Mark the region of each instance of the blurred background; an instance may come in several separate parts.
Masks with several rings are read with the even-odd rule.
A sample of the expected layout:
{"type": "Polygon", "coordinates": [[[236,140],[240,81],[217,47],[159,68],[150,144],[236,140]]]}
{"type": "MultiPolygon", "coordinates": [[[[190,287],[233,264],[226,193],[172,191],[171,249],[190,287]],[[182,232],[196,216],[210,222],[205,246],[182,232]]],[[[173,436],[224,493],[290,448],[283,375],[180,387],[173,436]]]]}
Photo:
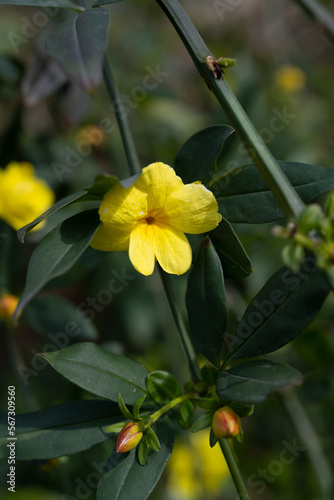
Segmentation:
{"type": "MultiPolygon", "coordinates": [[[[226,79],[277,159],[333,167],[334,133],[334,47],[322,31],[293,0],[223,0],[183,0],[182,3],[214,55],[236,58],[239,63],[226,71],[226,79]]],[[[125,178],[129,176],[115,117],[103,83],[91,98],[67,79],[58,66],[46,56],[43,47],[48,35],[72,13],[61,10],[42,16],[38,7],[24,8],[0,5],[0,168],[13,161],[30,161],[34,166],[38,176],[46,180],[55,192],[57,199],[81,189],[92,182],[96,174],[106,172],[125,178]]],[[[157,273],[146,279],[133,269],[125,253],[106,254],[89,249],[71,271],[50,283],[26,310],[18,325],[11,332],[27,382],[26,388],[20,386],[9,357],[4,335],[0,335],[1,410],[6,411],[8,385],[17,385],[17,412],[24,412],[90,396],[62,378],[49,367],[38,367],[33,355],[43,351],[62,326],[56,312],[51,310],[41,318],[41,310],[50,306],[50,297],[60,297],[75,309],[92,310],[90,298],[98,302],[88,329],[70,341],[94,340],[113,352],[126,354],[144,363],[148,368],[169,370],[184,383],[188,376],[170,312],[157,273]],[[122,291],[103,303],[103,292],[114,271],[127,275],[122,291]]],[[[109,6],[111,21],[108,55],[131,126],[142,166],[158,160],[173,165],[178,148],[194,133],[209,125],[229,123],[219,105],[197,73],[188,54],[159,6],[152,0],[125,0],[109,6]]],[[[317,475],[307,450],[291,452],[291,464],[282,462],[282,451],[296,444],[304,446],[299,433],[308,429],[306,423],[311,421],[314,432],[309,438],[318,440],[322,447],[319,463],[324,459],[330,473],[334,463],[333,410],[333,297],[329,297],[318,317],[299,338],[271,357],[290,363],[304,374],[305,383],[293,393],[275,394],[266,402],[256,406],[254,415],[244,420],[244,442],[233,444],[252,499],[317,500],[324,498],[319,482],[329,480],[326,467],[317,475]]],[[[236,494],[219,450],[209,451],[208,436],[204,431],[195,435],[179,432],[172,458],[151,500],[235,500],[236,494]]],[[[81,454],[43,463],[20,463],[17,467],[17,500],[95,499],[96,486],[88,479],[94,470],[92,463],[102,463],[112,451],[108,441],[81,454]]],[[[254,273],[244,281],[228,281],[229,331],[233,332],[249,301],[281,265],[282,242],[272,237],[270,224],[259,226],[236,225],[236,230],[252,261],[254,273]]],[[[24,246],[18,243],[14,230],[1,220],[0,267],[0,288],[20,296],[24,284],[27,265],[31,253],[44,234],[61,221],[81,209],[79,205],[51,216],[45,228],[28,236],[24,246]]],[[[222,170],[250,162],[235,135],[227,140],[220,162],[222,170]]],[[[186,275],[173,280],[182,305],[187,279],[186,275]]],[[[11,498],[5,485],[0,485],[3,500],[11,498]]],[[[0,476],[5,477],[8,464],[0,461],[0,476]]],[[[322,2],[334,13],[332,1],[322,2]]]]}

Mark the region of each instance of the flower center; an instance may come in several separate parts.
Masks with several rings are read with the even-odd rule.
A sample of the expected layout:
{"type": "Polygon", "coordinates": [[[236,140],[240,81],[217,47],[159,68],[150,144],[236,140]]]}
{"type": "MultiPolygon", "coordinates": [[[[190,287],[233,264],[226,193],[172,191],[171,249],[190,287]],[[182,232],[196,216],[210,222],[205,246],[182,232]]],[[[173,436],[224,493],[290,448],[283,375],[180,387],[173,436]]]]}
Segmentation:
{"type": "Polygon", "coordinates": [[[153,224],[155,220],[154,217],[148,217],[146,218],[147,224],[153,224]]]}

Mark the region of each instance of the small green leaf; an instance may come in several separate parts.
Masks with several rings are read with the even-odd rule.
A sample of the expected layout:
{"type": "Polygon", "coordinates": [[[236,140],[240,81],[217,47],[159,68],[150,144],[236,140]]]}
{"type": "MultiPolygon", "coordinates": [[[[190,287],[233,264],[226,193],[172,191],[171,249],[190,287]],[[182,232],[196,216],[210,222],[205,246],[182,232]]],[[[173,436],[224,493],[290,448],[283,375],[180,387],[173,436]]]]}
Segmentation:
{"type": "Polygon", "coordinates": [[[217,368],[212,365],[208,363],[206,363],[201,369],[201,375],[207,387],[215,386],[219,371],[217,368]]]}
{"type": "Polygon", "coordinates": [[[136,401],[133,406],[133,413],[136,419],[139,419],[140,417],[140,410],[143,403],[146,398],[146,395],[145,395],[136,400],[136,401]]]}
{"type": "Polygon", "coordinates": [[[188,312],[191,336],[196,349],[213,363],[219,366],[219,355],[223,340],[226,323],[226,304],[224,280],[221,264],[218,256],[208,236],[206,237],[202,244],[189,276],[186,297],[186,303],[188,312]]]}
{"type": "Polygon", "coordinates": [[[22,294],[14,316],[16,318],[20,312],[27,304],[44,286],[48,282],[52,279],[68,271],[79,258],[89,245],[99,226],[100,222],[96,209],[91,211],[82,212],[64,221],[44,237],[33,253],[30,260],[28,268],[26,284],[22,294]]]}
{"type": "Polygon", "coordinates": [[[79,200],[87,194],[87,190],[83,190],[70,195],[63,198],[57,202],[49,209],[42,214],[33,221],[19,229],[18,233],[17,233],[19,241],[22,243],[24,242],[25,235],[35,227],[39,223],[49,216],[56,212],[62,208],[79,200]]]}
{"type": "Polygon", "coordinates": [[[26,307],[24,311],[24,316],[35,331],[46,336],[51,339],[58,348],[62,348],[66,347],[74,340],[84,339],[85,340],[93,340],[97,339],[98,335],[97,329],[91,321],[88,321],[83,312],[77,307],[70,302],[58,296],[42,296],[33,299],[26,307]]]}
{"type": "Polygon", "coordinates": [[[45,47],[47,53],[57,61],[69,78],[91,94],[98,85],[102,76],[102,60],[106,47],[107,43],[109,20],[109,12],[104,9],[88,9],[83,12],[67,20],[53,33],[49,37],[46,42],[45,47]]]}
{"type": "Polygon", "coordinates": [[[118,402],[119,408],[124,417],[130,420],[131,421],[135,420],[135,418],[133,414],[128,410],[125,404],[121,394],[119,392],[118,397],[118,402]]]}
{"type": "MultiPolygon", "coordinates": [[[[86,400],[88,401],[74,401],[35,412],[20,415],[16,415],[16,425],[15,434],[17,438],[16,447],[16,458],[20,460],[49,459],[76,453],[85,450],[111,437],[105,431],[104,427],[113,423],[118,422],[124,418],[120,413],[117,404],[106,401],[86,400]]],[[[8,459],[8,439],[8,417],[3,414],[0,418],[0,458],[8,459]]]]}
{"type": "Polygon", "coordinates": [[[181,404],[178,409],[177,416],[177,420],[180,427],[184,429],[188,429],[192,426],[194,414],[194,407],[193,403],[189,400],[184,400],[181,404]]]}
{"type": "Polygon", "coordinates": [[[248,357],[253,357],[272,352],[285,345],[298,336],[315,317],[331,290],[330,286],[321,270],[316,269],[315,259],[309,256],[305,260],[297,274],[285,267],[276,272],[250,303],[238,325],[236,333],[228,345],[226,336],[225,340],[228,351],[227,360],[248,357]]]}
{"type": "Polygon", "coordinates": [[[148,442],[145,435],[144,435],[137,448],[137,453],[138,461],[141,466],[146,466],[149,447],[148,442]]]}
{"type": "Polygon", "coordinates": [[[244,433],[242,428],[241,426],[239,434],[236,436],[236,440],[240,443],[244,442],[243,441],[243,439],[244,433]]]}
{"type": "Polygon", "coordinates": [[[254,405],[250,405],[240,404],[234,402],[230,402],[229,401],[228,406],[231,407],[234,412],[238,414],[238,416],[242,418],[245,417],[251,416],[254,412],[254,405]]]}
{"type": "Polygon", "coordinates": [[[252,361],[238,365],[226,371],[220,372],[217,382],[217,393],[220,398],[237,402],[246,403],[253,403],[262,401],[268,397],[271,392],[283,389],[291,385],[300,384],[302,381],[302,375],[298,371],[287,365],[272,362],[265,360],[252,361]]]}
{"type": "Polygon", "coordinates": [[[149,374],[146,381],[147,390],[149,394],[155,402],[159,405],[163,405],[176,398],[181,395],[182,391],[179,383],[175,377],[169,373],[164,371],[154,371],[149,374]]]}
{"type": "Polygon", "coordinates": [[[0,0],[0,5],[7,5],[16,6],[14,5],[23,6],[30,6],[45,7],[62,8],[69,9],[77,11],[81,11],[85,9],[79,5],[73,0],[0,0]]]}
{"type": "Polygon", "coordinates": [[[218,438],[213,431],[212,427],[210,431],[209,441],[210,447],[213,448],[216,444],[218,442],[218,438]]]}
{"type": "Polygon", "coordinates": [[[88,193],[102,199],[107,192],[120,182],[116,176],[103,174],[100,174],[96,176],[93,184],[89,187],[85,188],[88,193]]]}
{"type": "MultiPolygon", "coordinates": [[[[210,398],[192,398],[193,403],[200,408],[206,410],[214,411],[220,407],[221,406],[217,400],[210,398]]],[[[216,384],[216,383],[217,382],[213,383],[216,384]]]]}
{"type": "MultiPolygon", "coordinates": [[[[173,449],[174,439],[174,434],[173,427],[167,418],[163,421],[159,421],[155,424],[157,435],[161,444],[161,450],[157,453],[152,450],[148,451],[147,458],[147,464],[144,468],[136,458],[136,449],[127,454],[118,454],[114,451],[111,455],[106,465],[105,469],[98,486],[96,500],[104,500],[108,499],[117,500],[127,500],[131,499],[142,500],[147,500],[157,483],[165,467],[173,449]]],[[[144,449],[139,445],[138,451],[144,455],[140,457],[143,463],[145,463],[144,449]]]]}
{"type": "MultiPolygon", "coordinates": [[[[246,165],[224,173],[213,181],[210,187],[217,199],[220,213],[231,222],[244,223],[264,223],[274,221],[284,217],[283,212],[255,165],[246,165]]],[[[334,188],[334,168],[327,168],[293,162],[278,162],[281,168],[305,203],[309,203],[320,195],[329,191],[334,188]]]]}
{"type": "Polygon", "coordinates": [[[192,434],[200,431],[212,425],[213,412],[206,412],[196,419],[192,426],[191,430],[192,434]]]}
{"type": "Polygon", "coordinates": [[[210,232],[210,238],[220,259],[225,279],[239,279],[247,277],[253,272],[250,260],[243,246],[231,225],[224,217],[216,229],[210,232]]]}
{"type": "Polygon", "coordinates": [[[215,125],[204,129],[195,134],[183,144],[178,153],[175,160],[175,171],[182,179],[184,183],[191,183],[198,180],[207,185],[217,172],[217,160],[222,150],[225,141],[234,131],[232,127],[225,125],[215,125]]]}
{"type": "Polygon", "coordinates": [[[147,436],[147,440],[149,447],[155,451],[155,452],[159,452],[161,448],[161,445],[159,440],[156,434],[151,427],[148,427],[146,432],[147,436]]]}
{"type": "Polygon", "coordinates": [[[120,422],[115,424],[112,424],[104,428],[104,432],[109,433],[117,433],[117,434],[121,432],[125,424],[125,422],[123,421],[120,422]]]}
{"type": "Polygon", "coordinates": [[[132,405],[141,395],[146,394],[145,383],[148,371],[144,366],[135,361],[123,356],[108,352],[97,345],[92,343],[80,343],[73,346],[57,351],[41,354],[51,365],[56,371],[73,383],[86,390],[113,401],[118,401],[118,393],[121,393],[126,404],[132,405]]]}

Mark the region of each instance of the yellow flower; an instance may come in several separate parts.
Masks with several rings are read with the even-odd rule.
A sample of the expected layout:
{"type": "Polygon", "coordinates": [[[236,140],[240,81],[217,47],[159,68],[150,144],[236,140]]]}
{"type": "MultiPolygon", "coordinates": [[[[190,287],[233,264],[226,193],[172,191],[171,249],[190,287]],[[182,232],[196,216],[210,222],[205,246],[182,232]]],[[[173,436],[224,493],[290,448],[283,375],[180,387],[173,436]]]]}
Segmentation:
{"type": "Polygon", "coordinates": [[[221,493],[222,485],[228,481],[229,477],[229,471],[224,458],[218,445],[211,449],[209,443],[209,431],[189,435],[189,441],[186,441],[181,438],[177,438],[172,455],[167,465],[167,490],[171,500],[197,500],[200,498],[208,499],[213,497],[216,498],[221,493]]]}
{"type": "Polygon", "coordinates": [[[16,308],[19,301],[19,298],[11,294],[4,294],[0,299],[0,321],[6,321],[11,322],[12,320],[12,316],[16,308]]]}
{"type": "MultiPolygon", "coordinates": [[[[24,162],[11,162],[5,170],[0,169],[0,217],[8,224],[16,230],[27,224],[40,215],[52,205],[54,201],[54,193],[44,180],[37,178],[34,173],[34,168],[30,163],[24,162]]],[[[40,224],[33,229],[40,229],[40,224]]]]}
{"type": "Polygon", "coordinates": [[[199,234],[213,230],[221,220],[221,216],[218,212],[218,204],[213,194],[199,182],[185,185],[172,168],[162,162],[156,162],[144,168],[141,175],[131,187],[125,189],[121,185],[117,185],[104,196],[99,212],[102,223],[90,245],[94,248],[106,251],[115,251],[128,250],[130,259],[134,267],[145,276],[152,274],[156,259],[166,272],[179,275],[185,273],[191,265],[192,254],[190,245],[184,233],[199,234]]]}
{"type": "Polygon", "coordinates": [[[285,91],[292,92],[296,92],[301,90],[305,87],[306,83],[306,78],[304,73],[298,66],[287,64],[283,65],[276,70],[274,74],[274,78],[276,85],[280,88],[285,91]]]}

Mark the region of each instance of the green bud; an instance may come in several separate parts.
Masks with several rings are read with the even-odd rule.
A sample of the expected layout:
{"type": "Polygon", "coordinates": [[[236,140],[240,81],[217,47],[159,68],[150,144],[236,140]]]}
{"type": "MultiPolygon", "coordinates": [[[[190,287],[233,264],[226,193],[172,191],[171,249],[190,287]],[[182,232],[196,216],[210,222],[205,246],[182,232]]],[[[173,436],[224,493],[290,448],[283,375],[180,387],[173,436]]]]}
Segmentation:
{"type": "Polygon", "coordinates": [[[306,234],[310,231],[318,228],[323,218],[323,213],[322,208],[316,204],[312,204],[305,207],[305,208],[300,215],[298,221],[298,231],[304,234],[306,234]]]}
{"type": "Polygon", "coordinates": [[[282,252],[282,256],[283,262],[295,272],[297,272],[304,259],[305,255],[304,249],[302,245],[291,242],[283,248],[282,252]]]}
{"type": "Polygon", "coordinates": [[[227,68],[233,66],[237,64],[237,60],[232,58],[225,57],[221,57],[217,59],[217,63],[218,63],[220,67],[225,68],[227,68]]]}
{"type": "Polygon", "coordinates": [[[212,421],[212,428],[215,435],[219,438],[229,438],[234,437],[238,435],[241,429],[241,425],[240,418],[230,407],[224,406],[219,409],[214,413],[212,421]]]}

